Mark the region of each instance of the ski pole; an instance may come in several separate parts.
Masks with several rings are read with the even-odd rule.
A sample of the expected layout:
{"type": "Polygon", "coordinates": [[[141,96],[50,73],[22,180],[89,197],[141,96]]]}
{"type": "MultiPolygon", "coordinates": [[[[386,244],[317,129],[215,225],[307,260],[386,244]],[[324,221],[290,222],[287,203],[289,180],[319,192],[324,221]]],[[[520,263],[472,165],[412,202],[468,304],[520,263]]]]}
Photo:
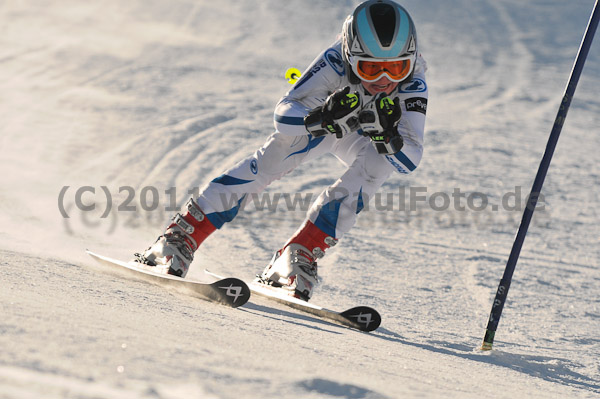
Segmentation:
{"type": "Polygon", "coordinates": [[[531,220],[555,149],[573,97],[595,33],[600,15],[598,8],[599,0],[596,0],[584,37],[582,41],[560,106],[542,159],[527,202],[518,231],[501,280],[498,287],[488,322],[481,350],[491,350],[497,328],[510,286],[515,267],[531,220]]]}

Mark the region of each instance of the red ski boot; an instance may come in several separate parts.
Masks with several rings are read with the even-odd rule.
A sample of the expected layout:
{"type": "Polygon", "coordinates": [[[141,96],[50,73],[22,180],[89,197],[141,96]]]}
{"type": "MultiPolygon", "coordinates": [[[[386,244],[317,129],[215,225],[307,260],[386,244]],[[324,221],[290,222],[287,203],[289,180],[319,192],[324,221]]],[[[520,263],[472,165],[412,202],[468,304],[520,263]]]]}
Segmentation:
{"type": "Polygon", "coordinates": [[[283,248],[275,253],[270,263],[258,278],[259,282],[276,287],[280,287],[288,291],[290,295],[307,301],[311,298],[314,288],[318,283],[316,259],[322,258],[326,249],[336,244],[337,240],[323,232],[311,222],[307,221],[286,244],[283,248]]]}
{"type": "Polygon", "coordinates": [[[158,238],[156,242],[141,254],[135,254],[137,262],[156,267],[156,272],[178,276],[183,278],[187,274],[190,265],[193,260],[194,253],[202,242],[216,229],[213,225],[205,216],[196,202],[191,198],[186,204],[186,211],[183,215],[178,213],[173,219],[173,221],[168,227],[165,233],[158,238]]]}

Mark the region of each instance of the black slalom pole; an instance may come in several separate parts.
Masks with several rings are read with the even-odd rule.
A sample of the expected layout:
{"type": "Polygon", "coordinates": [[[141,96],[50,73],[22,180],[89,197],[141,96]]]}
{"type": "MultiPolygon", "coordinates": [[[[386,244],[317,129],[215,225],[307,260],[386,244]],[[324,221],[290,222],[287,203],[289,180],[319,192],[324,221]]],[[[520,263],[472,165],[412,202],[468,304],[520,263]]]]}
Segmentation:
{"type": "Polygon", "coordinates": [[[548,142],[528,199],[517,234],[493,303],[481,350],[491,350],[497,328],[510,286],[515,267],[531,220],[555,149],[573,97],[599,21],[600,13],[598,6],[599,0],[596,0],[593,11],[573,67],[570,78],[552,129],[548,142]]]}

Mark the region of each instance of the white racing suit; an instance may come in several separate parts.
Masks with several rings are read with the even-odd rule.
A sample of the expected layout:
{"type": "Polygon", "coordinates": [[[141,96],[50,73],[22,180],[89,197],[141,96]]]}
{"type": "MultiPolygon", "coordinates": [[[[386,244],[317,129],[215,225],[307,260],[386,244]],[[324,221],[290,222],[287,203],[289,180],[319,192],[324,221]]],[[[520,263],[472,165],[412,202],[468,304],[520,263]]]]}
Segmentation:
{"type": "Polygon", "coordinates": [[[350,92],[359,91],[363,104],[372,99],[360,83],[354,85],[349,82],[341,54],[341,45],[339,41],[321,53],[303,73],[301,78],[281,99],[275,108],[274,117],[275,132],[269,137],[264,145],[251,156],[243,160],[204,187],[196,201],[214,226],[218,228],[235,218],[244,199],[263,190],[272,182],[287,174],[300,164],[327,153],[335,155],[344,166],[337,181],[321,193],[308,211],[307,218],[326,234],[337,239],[341,238],[355,223],[357,215],[362,209],[366,200],[370,199],[393,172],[407,174],[415,170],[421,160],[423,149],[423,139],[428,92],[425,78],[426,64],[422,57],[418,56],[412,81],[398,86],[389,97],[393,99],[398,96],[401,105],[402,115],[397,128],[405,143],[400,152],[391,155],[379,154],[369,138],[357,133],[346,134],[340,140],[333,134],[315,138],[308,133],[302,120],[311,109],[322,105],[328,96],[335,91],[346,86],[351,86],[350,92]]]}

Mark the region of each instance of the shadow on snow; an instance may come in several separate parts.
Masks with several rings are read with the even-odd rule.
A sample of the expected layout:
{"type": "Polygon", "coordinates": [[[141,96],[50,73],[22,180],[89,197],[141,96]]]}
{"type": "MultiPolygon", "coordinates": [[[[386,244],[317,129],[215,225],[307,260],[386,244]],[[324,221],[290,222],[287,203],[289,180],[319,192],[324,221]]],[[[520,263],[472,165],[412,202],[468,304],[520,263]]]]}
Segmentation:
{"type": "Polygon", "coordinates": [[[582,374],[572,370],[582,366],[566,359],[542,356],[516,354],[497,350],[493,350],[489,352],[484,352],[467,345],[441,341],[432,341],[430,344],[411,342],[394,332],[380,327],[373,335],[382,339],[403,344],[446,355],[454,356],[473,361],[504,367],[527,375],[574,388],[578,388],[600,393],[600,383],[582,374]]]}

